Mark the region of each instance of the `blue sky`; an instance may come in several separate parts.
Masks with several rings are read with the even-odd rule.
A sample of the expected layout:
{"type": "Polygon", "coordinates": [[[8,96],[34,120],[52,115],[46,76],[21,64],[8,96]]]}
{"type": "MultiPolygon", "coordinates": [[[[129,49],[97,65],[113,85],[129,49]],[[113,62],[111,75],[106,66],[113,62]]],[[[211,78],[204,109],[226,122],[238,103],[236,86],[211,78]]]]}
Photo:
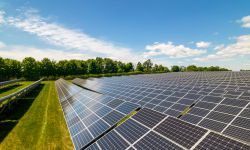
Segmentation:
{"type": "Polygon", "coordinates": [[[41,59],[47,57],[55,60],[68,59],[85,59],[97,57],[108,57],[126,62],[130,61],[134,62],[143,61],[148,58],[152,59],[154,63],[162,64],[168,66],[175,65],[188,65],[192,64],[203,66],[217,65],[235,70],[244,69],[250,69],[250,1],[244,0],[234,1],[236,0],[188,0],[190,1],[180,0],[153,0],[110,0],[106,1],[96,0],[76,0],[72,1],[60,0],[35,0],[31,1],[23,0],[2,0],[0,3],[0,56],[22,60],[26,56],[31,56],[37,59],[41,59]]]}

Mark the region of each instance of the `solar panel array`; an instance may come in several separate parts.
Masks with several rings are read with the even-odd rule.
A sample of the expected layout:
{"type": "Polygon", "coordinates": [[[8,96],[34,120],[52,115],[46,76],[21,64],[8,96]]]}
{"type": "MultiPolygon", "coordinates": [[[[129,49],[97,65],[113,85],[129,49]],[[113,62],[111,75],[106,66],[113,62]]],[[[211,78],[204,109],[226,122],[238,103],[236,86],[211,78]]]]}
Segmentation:
{"type": "Polygon", "coordinates": [[[74,83],[89,89],[121,99],[125,100],[132,103],[141,105],[141,107],[152,109],[170,116],[177,117],[187,122],[233,137],[246,142],[250,143],[250,72],[201,72],[199,73],[173,73],[167,74],[145,75],[128,76],[107,78],[91,79],[86,80],[78,79],[73,80],[74,83]]]}
{"type": "Polygon", "coordinates": [[[56,85],[60,101],[64,114],[67,125],[73,142],[76,149],[86,148],[90,144],[99,137],[106,132],[112,129],[115,125],[118,122],[122,119],[128,114],[138,108],[139,105],[128,102],[108,96],[107,96],[90,91],[81,88],[62,79],[56,80],[56,85]]]}
{"type": "Polygon", "coordinates": [[[131,150],[136,149],[140,150],[155,149],[181,150],[188,149],[211,149],[209,150],[224,149],[246,150],[250,149],[250,146],[211,131],[192,124],[188,123],[177,118],[172,117],[155,111],[147,108],[142,108],[139,112],[122,124],[110,132],[105,135],[87,148],[88,150],[109,149],[126,149],[131,150]]]}

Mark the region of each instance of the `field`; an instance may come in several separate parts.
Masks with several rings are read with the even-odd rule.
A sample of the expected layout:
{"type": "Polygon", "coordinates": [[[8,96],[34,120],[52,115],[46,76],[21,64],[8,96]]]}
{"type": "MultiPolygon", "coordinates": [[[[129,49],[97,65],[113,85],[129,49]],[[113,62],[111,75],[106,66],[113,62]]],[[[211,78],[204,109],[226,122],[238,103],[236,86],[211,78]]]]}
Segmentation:
{"type": "Polygon", "coordinates": [[[33,83],[32,81],[21,81],[23,82],[19,82],[18,84],[15,84],[1,88],[0,91],[0,97],[3,97],[15,92],[33,83]]]}
{"type": "MultiPolygon", "coordinates": [[[[0,143],[0,149],[9,149],[11,146],[11,149],[73,149],[69,134],[63,116],[62,111],[60,107],[56,90],[53,81],[44,81],[40,86],[36,88],[33,92],[22,99],[19,100],[17,104],[14,105],[11,111],[3,113],[0,117],[0,143]]],[[[23,82],[22,86],[17,87],[20,88],[26,84],[30,84],[30,82],[23,82]]],[[[7,92],[10,92],[18,89],[16,88],[7,92]]]]}

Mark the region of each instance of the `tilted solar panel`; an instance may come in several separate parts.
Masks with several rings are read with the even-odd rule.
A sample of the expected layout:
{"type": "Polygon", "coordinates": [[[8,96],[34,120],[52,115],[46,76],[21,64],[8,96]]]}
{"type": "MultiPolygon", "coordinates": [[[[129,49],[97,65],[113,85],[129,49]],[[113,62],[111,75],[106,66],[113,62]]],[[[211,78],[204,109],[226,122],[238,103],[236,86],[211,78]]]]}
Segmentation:
{"type": "Polygon", "coordinates": [[[128,114],[138,108],[139,105],[134,104],[130,103],[108,96],[107,96],[90,91],[80,88],[77,86],[69,83],[61,79],[56,81],[56,85],[67,125],[73,142],[76,149],[86,148],[88,145],[110,129],[128,114]]]}
{"type": "Polygon", "coordinates": [[[152,109],[170,116],[179,117],[183,120],[212,130],[226,134],[250,143],[249,116],[248,112],[250,108],[250,72],[206,72],[194,73],[177,73],[148,75],[139,75],[133,76],[91,79],[92,84],[85,85],[82,79],[76,79],[72,82],[81,86],[90,88],[90,89],[116,97],[139,105],[140,103],[141,107],[152,109]]]}
{"type": "Polygon", "coordinates": [[[213,132],[204,128],[188,123],[177,118],[174,118],[146,108],[143,108],[136,114],[131,118],[126,121],[122,124],[115,128],[110,132],[106,134],[101,138],[87,148],[88,150],[109,149],[138,149],[142,150],[153,149],[168,149],[172,150],[195,149],[206,149],[206,148],[215,150],[224,149],[233,149],[237,150],[238,148],[244,150],[248,149],[250,146],[246,144],[239,142],[234,139],[213,132]],[[161,119],[156,120],[157,116],[161,117],[161,119]],[[157,123],[153,122],[156,121],[157,123]]]}

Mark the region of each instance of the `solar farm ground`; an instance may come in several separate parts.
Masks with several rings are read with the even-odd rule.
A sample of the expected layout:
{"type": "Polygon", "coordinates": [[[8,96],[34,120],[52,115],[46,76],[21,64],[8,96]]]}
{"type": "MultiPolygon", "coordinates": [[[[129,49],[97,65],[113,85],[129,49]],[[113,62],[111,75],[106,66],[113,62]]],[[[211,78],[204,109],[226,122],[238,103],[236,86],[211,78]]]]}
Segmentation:
{"type": "Polygon", "coordinates": [[[32,81],[23,81],[21,82],[17,83],[19,84],[13,84],[9,86],[4,87],[0,89],[0,98],[6,96],[15,92],[33,83],[32,81]]]}
{"type": "Polygon", "coordinates": [[[1,115],[0,120],[0,150],[11,149],[41,149],[74,149],[71,141],[69,135],[61,109],[59,103],[58,97],[55,89],[55,85],[53,81],[45,81],[29,95],[28,95],[22,99],[13,107],[11,112],[1,115]]]}

